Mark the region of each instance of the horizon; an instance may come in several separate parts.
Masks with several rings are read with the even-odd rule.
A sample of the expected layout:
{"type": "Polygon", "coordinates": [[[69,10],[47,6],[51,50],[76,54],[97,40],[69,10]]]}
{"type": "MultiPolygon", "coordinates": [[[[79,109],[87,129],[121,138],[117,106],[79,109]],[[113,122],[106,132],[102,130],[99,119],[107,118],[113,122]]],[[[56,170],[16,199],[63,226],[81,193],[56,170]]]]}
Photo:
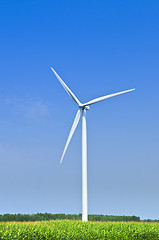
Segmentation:
{"type": "MultiPolygon", "coordinates": [[[[31,215],[44,214],[59,215],[81,215],[82,218],[82,213],[72,213],[74,214],[70,213],[66,214],[67,213],[59,213],[43,212],[38,212],[36,213],[24,213],[26,214],[20,213],[11,213],[13,214],[8,213],[0,214],[0,215],[4,216],[2,215],[8,215],[6,214],[13,215],[20,215],[18,214],[23,215],[31,215]]],[[[92,214],[88,214],[88,216],[91,215],[98,215],[96,216],[100,215],[105,216],[125,217],[136,217],[140,218],[140,221],[145,220],[155,220],[159,221],[159,219],[141,219],[141,218],[140,216],[130,215],[132,216],[122,215],[108,215],[91,213],[92,214]]]]}

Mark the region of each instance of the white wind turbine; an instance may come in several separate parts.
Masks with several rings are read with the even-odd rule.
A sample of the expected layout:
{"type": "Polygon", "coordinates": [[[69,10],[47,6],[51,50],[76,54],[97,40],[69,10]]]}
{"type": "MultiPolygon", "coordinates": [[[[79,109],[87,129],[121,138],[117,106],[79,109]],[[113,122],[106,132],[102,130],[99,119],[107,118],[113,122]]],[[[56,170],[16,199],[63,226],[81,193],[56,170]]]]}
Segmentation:
{"type": "Polygon", "coordinates": [[[91,105],[98,102],[129,92],[130,92],[136,89],[132,89],[123,91],[117,93],[111,94],[101,97],[94,99],[86,103],[82,104],[72,92],[59,76],[51,66],[51,68],[53,72],[64,88],[70,97],[77,103],[79,108],[78,110],[75,118],[70,132],[60,161],[61,164],[63,159],[71,139],[74,133],[80,119],[81,113],[82,115],[82,221],[87,221],[88,219],[88,210],[87,191],[87,140],[86,121],[86,110],[89,110],[89,105],[91,105]]]}

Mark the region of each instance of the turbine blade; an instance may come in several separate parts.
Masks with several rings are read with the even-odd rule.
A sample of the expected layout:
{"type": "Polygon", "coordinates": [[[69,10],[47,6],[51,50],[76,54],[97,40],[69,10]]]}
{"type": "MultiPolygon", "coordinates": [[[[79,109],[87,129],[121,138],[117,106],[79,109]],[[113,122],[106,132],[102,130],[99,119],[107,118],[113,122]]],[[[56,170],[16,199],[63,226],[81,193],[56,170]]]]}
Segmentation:
{"type": "Polygon", "coordinates": [[[61,159],[60,162],[61,164],[63,159],[69,144],[72,137],[74,133],[80,119],[81,114],[81,110],[78,110],[75,118],[70,132],[65,146],[61,159]]]}
{"type": "Polygon", "coordinates": [[[119,95],[130,92],[134,90],[136,90],[134,89],[136,88],[132,89],[120,92],[108,95],[94,99],[86,103],[82,104],[82,107],[91,105],[92,104],[105,100],[119,95]]]}
{"type": "Polygon", "coordinates": [[[51,66],[51,69],[61,84],[64,88],[65,90],[72,99],[79,105],[81,104],[79,100],[77,98],[68,87],[64,82],[55,71],[51,66]]]}

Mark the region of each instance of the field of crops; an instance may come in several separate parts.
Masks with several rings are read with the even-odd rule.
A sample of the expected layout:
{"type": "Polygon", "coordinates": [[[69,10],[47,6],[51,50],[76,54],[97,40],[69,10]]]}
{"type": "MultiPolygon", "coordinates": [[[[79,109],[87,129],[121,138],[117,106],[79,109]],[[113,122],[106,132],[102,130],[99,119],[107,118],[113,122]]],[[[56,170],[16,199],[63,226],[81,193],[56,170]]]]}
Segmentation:
{"type": "Polygon", "coordinates": [[[61,240],[62,239],[78,239],[83,240],[94,239],[125,240],[129,239],[134,240],[138,239],[159,240],[159,223],[146,223],[124,222],[90,222],[84,223],[80,221],[64,220],[56,220],[54,221],[32,222],[18,223],[20,222],[12,222],[0,223],[0,240],[5,239],[5,240],[12,239],[34,240],[34,239],[38,240],[51,239],[49,240],[57,239],[61,240]]]}

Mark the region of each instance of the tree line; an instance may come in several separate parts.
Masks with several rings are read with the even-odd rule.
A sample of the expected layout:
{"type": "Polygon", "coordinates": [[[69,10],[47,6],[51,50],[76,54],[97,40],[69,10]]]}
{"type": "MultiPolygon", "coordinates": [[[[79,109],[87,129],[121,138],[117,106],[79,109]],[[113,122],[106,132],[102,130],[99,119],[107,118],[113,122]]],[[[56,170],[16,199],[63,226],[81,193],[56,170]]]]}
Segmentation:
{"type": "MultiPolygon", "coordinates": [[[[0,222],[15,221],[19,222],[36,221],[55,220],[61,220],[65,219],[74,220],[82,220],[82,214],[56,214],[46,213],[28,214],[22,214],[18,213],[20,214],[0,214],[0,222]]],[[[134,216],[121,216],[107,215],[103,215],[91,214],[89,215],[88,216],[88,220],[91,221],[122,221],[127,222],[129,221],[140,222],[140,217],[134,216]]],[[[146,221],[145,219],[144,221],[146,221]]],[[[150,219],[149,220],[150,222],[150,219]]]]}

